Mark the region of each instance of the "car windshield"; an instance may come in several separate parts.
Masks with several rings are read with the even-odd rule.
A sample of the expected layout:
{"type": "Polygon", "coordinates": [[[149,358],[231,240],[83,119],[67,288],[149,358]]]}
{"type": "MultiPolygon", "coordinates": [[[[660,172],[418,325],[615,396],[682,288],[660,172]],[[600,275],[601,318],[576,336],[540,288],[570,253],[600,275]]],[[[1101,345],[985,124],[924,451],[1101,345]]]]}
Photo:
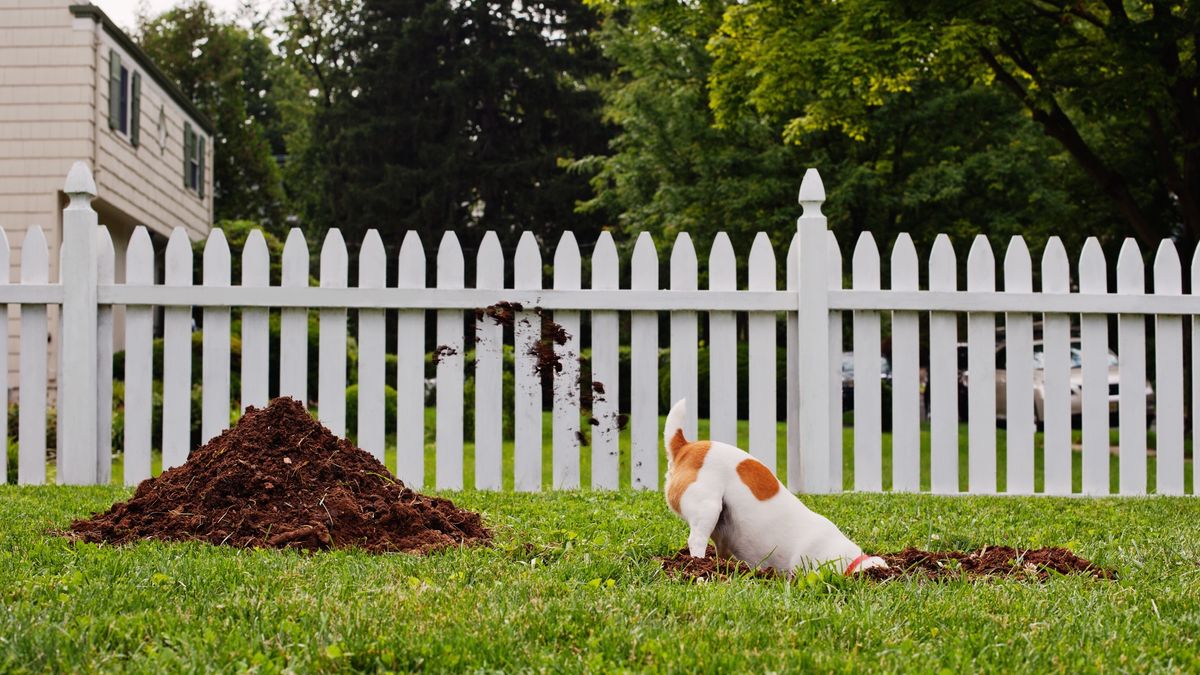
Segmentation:
{"type": "MultiPolygon", "coordinates": [[[[1076,345],[1072,345],[1070,349],[1071,369],[1079,369],[1082,365],[1082,355],[1080,347],[1076,345]]],[[[1038,344],[1034,346],[1034,352],[1033,356],[1035,369],[1044,369],[1045,365],[1045,358],[1042,345],[1038,344]]],[[[1118,357],[1112,351],[1108,351],[1108,366],[1112,367],[1118,365],[1118,357]]]]}

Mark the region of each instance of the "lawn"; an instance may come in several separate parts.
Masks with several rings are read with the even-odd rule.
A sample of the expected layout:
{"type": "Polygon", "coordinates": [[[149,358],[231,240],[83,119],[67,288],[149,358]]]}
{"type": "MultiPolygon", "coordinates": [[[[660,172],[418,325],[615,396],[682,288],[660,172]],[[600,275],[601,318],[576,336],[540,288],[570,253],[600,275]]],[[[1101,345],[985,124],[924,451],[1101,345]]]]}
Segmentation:
{"type": "Polygon", "coordinates": [[[480,510],[497,534],[494,548],[450,551],[425,556],[230,550],[205,545],[149,543],[120,549],[68,543],[50,532],[129,494],[126,488],[0,487],[5,516],[0,526],[0,672],[125,670],[163,672],[211,670],[486,670],[825,671],[1195,671],[1200,668],[1200,504],[1191,498],[1104,499],[845,495],[805,498],[869,550],[884,551],[911,545],[933,548],[966,548],[1001,543],[1026,546],[1062,544],[1120,573],[1118,582],[1063,576],[1043,585],[1018,582],[876,583],[840,578],[800,582],[749,580],[694,585],[666,579],[653,559],[682,546],[686,532],[655,493],[566,492],[525,495],[471,492],[449,495],[464,506],[480,510]]]}

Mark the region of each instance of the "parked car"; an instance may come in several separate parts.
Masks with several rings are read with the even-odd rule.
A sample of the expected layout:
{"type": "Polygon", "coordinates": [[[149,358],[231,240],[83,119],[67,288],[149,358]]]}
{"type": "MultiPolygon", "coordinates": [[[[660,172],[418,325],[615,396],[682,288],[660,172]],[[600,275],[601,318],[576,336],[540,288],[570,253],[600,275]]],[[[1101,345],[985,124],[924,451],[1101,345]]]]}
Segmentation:
{"type": "MultiPolygon", "coordinates": [[[[842,398],[842,407],[844,412],[848,413],[854,411],[854,389],[855,385],[854,356],[852,352],[843,352],[841,362],[842,398]]],[[[892,373],[890,361],[886,356],[880,355],[881,405],[882,425],[884,429],[891,429],[891,385],[892,373]]]]}
{"type": "MultiPolygon", "coordinates": [[[[1033,394],[1035,423],[1040,429],[1045,419],[1045,357],[1042,340],[1036,339],[1033,344],[1033,394]]],[[[1069,344],[1070,366],[1070,395],[1072,421],[1078,421],[1082,412],[1082,359],[1081,340],[1077,337],[1072,337],[1069,344]]],[[[997,418],[1004,421],[1007,417],[1007,367],[1006,343],[998,340],[996,351],[996,400],[997,418]]],[[[1119,358],[1111,349],[1107,351],[1108,408],[1114,422],[1119,406],[1120,380],[1119,358]]],[[[959,400],[960,410],[964,415],[967,408],[968,360],[966,343],[960,343],[957,348],[959,368],[959,400]]],[[[1151,421],[1154,416],[1154,392],[1150,382],[1146,380],[1147,414],[1151,421]]]]}

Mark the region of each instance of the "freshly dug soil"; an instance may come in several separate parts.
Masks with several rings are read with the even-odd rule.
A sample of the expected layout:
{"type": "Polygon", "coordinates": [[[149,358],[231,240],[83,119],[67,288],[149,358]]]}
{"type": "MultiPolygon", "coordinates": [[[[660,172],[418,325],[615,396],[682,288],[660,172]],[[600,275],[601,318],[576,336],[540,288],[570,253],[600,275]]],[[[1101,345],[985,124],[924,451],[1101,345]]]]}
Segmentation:
{"type": "Polygon", "coordinates": [[[357,548],[372,552],[425,552],[445,547],[487,543],[492,536],[477,513],[458,508],[450,500],[422,495],[407,488],[369,453],[336,436],[312,418],[302,404],[291,398],[276,398],[265,409],[248,408],[238,424],[193,452],[186,463],[140,483],[132,499],[115,504],[108,512],[73,522],[65,534],[79,541],[123,544],[145,539],[203,541],[218,545],[310,549],[357,548]]]}
{"type": "MultiPolygon", "coordinates": [[[[958,579],[1009,578],[1031,581],[1046,581],[1053,574],[1079,574],[1099,579],[1115,579],[1115,571],[1101,567],[1062,548],[1021,549],[999,546],[964,552],[960,551],[932,552],[909,548],[899,552],[878,554],[891,567],[863,570],[862,576],[879,582],[903,577],[938,581],[958,579]]],[[[667,558],[658,558],[665,572],[672,578],[724,580],[733,577],[773,578],[777,575],[771,570],[756,570],[737,560],[716,558],[714,548],[710,546],[705,559],[690,557],[686,548],[667,558]]]]}

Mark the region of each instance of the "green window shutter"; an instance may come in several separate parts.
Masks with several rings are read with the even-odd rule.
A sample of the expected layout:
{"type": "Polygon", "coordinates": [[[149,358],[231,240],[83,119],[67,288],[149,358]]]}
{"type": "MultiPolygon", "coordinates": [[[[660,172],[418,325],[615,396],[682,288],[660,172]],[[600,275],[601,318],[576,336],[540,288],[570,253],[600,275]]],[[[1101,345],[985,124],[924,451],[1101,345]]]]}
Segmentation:
{"type": "Polygon", "coordinates": [[[133,146],[138,147],[140,140],[140,96],[141,78],[140,73],[134,72],[131,85],[130,108],[130,141],[133,146]]]}
{"type": "Polygon", "coordinates": [[[205,195],[205,160],[206,138],[202,134],[199,138],[198,155],[198,195],[202,200],[205,195]]]}
{"type": "Polygon", "coordinates": [[[119,126],[121,109],[121,58],[114,50],[110,50],[109,59],[109,127],[116,130],[119,126]]]}
{"type": "Polygon", "coordinates": [[[191,188],[190,175],[190,163],[193,156],[195,139],[193,131],[190,123],[185,122],[184,128],[183,151],[183,184],[185,188],[191,188]]]}

